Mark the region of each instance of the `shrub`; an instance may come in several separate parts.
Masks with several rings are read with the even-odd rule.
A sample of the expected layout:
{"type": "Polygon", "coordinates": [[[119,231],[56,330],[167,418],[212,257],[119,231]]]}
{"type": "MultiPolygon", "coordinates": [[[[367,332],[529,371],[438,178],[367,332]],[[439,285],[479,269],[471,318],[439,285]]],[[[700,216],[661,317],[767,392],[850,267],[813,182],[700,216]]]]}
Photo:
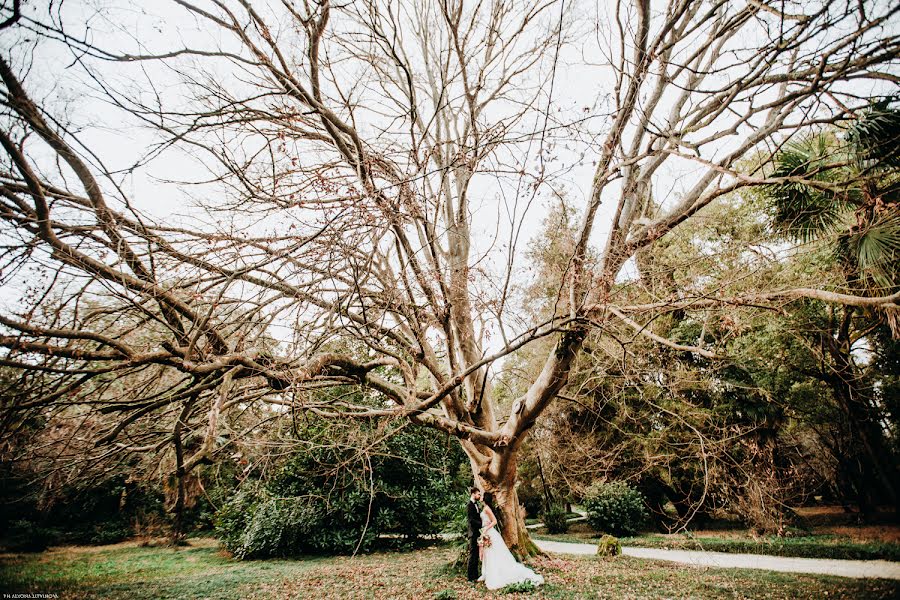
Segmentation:
{"type": "Polygon", "coordinates": [[[50,544],[56,541],[56,536],[54,532],[31,521],[25,520],[17,520],[10,523],[7,532],[7,550],[14,552],[41,552],[47,549],[50,544]]]}
{"type": "Polygon", "coordinates": [[[605,535],[600,538],[597,547],[597,556],[615,556],[620,555],[622,551],[620,542],[617,538],[610,535],[605,535]]]}
{"type": "Polygon", "coordinates": [[[457,592],[450,588],[439,591],[434,597],[435,600],[456,600],[458,597],[457,592]]]}
{"type": "Polygon", "coordinates": [[[223,545],[238,558],[249,559],[306,554],[348,554],[358,550],[364,552],[372,549],[380,533],[397,533],[406,541],[421,535],[437,533],[463,502],[449,474],[449,459],[444,440],[431,431],[401,432],[389,438],[367,460],[351,447],[332,445],[315,447],[296,453],[265,485],[239,493],[222,507],[216,518],[216,532],[223,545]]]}
{"type": "Polygon", "coordinates": [[[567,513],[564,507],[554,503],[544,514],[544,524],[548,533],[555,534],[564,533],[568,531],[567,513]]]}
{"type": "Polygon", "coordinates": [[[647,521],[648,516],[643,498],[639,492],[624,482],[594,482],[587,491],[585,497],[585,506],[588,524],[596,531],[620,536],[636,534],[647,521]]]}
{"type": "Polygon", "coordinates": [[[262,496],[254,490],[242,489],[220,508],[216,513],[214,521],[215,534],[224,547],[233,554],[238,555],[241,551],[243,534],[255,514],[262,496]]]}
{"type": "Polygon", "coordinates": [[[216,533],[223,545],[239,559],[252,559],[289,556],[304,553],[318,554],[351,553],[358,547],[362,550],[370,549],[380,528],[376,522],[364,527],[367,514],[368,495],[356,490],[341,494],[334,494],[329,498],[316,495],[280,497],[266,489],[241,492],[220,510],[216,522],[216,533]]]}
{"type": "Polygon", "coordinates": [[[124,475],[115,475],[105,479],[78,480],[74,483],[57,486],[47,492],[40,510],[36,501],[39,490],[34,485],[30,488],[18,486],[12,481],[12,491],[22,496],[10,498],[8,488],[0,491],[7,512],[0,517],[0,530],[9,529],[10,544],[42,550],[48,543],[71,544],[107,544],[119,542],[132,536],[136,527],[155,519],[163,519],[165,515],[161,492],[141,484],[127,481],[124,475]]]}
{"type": "Polygon", "coordinates": [[[93,526],[88,537],[88,543],[95,545],[101,545],[118,543],[127,539],[133,535],[134,531],[133,527],[122,519],[116,519],[103,523],[99,523],[93,526]]]}

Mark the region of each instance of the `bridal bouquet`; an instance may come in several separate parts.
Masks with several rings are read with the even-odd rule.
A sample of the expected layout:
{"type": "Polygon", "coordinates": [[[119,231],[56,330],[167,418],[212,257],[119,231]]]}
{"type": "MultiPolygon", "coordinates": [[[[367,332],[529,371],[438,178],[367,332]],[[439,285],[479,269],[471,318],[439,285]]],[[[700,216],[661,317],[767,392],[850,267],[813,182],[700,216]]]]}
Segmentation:
{"type": "Polygon", "coordinates": [[[479,543],[482,547],[487,548],[491,547],[492,544],[491,539],[487,534],[487,528],[483,528],[480,533],[479,543]]]}

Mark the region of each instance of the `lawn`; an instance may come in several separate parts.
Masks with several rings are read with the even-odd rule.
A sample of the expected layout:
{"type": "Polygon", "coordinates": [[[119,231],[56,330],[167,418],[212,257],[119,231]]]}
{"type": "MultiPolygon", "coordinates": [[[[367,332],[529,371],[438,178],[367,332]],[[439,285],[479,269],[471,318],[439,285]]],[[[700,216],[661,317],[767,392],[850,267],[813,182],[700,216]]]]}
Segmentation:
{"type": "Polygon", "coordinates": [[[467,599],[494,598],[680,598],[703,599],[736,598],[891,598],[900,596],[900,581],[862,580],[756,571],[707,569],[624,557],[605,559],[589,557],[537,557],[531,564],[547,578],[547,585],[530,594],[495,594],[467,583],[463,577],[446,568],[456,552],[452,546],[440,546],[405,552],[379,553],[356,557],[320,558],[238,562],[219,552],[212,540],[192,540],[191,546],[182,548],[149,548],[130,543],[99,547],[65,547],[34,555],[16,554],[0,555],[0,590],[5,593],[56,593],[61,598],[99,598],[115,600],[174,599],[395,598],[421,599],[437,597],[467,599]]]}

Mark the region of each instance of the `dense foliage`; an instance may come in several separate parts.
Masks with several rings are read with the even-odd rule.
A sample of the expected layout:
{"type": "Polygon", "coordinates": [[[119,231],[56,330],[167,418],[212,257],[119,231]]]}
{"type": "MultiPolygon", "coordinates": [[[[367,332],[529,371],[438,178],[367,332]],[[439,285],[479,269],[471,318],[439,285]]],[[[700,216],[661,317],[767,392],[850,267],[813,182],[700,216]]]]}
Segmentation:
{"type": "Polygon", "coordinates": [[[10,550],[39,551],[53,544],[102,544],[115,543],[130,537],[152,523],[164,524],[166,520],[162,491],[129,480],[121,475],[98,481],[93,486],[63,485],[42,497],[35,495],[33,486],[17,485],[11,478],[3,481],[14,486],[4,490],[3,498],[4,508],[2,519],[3,543],[10,550]]]}
{"type": "Polygon", "coordinates": [[[584,503],[587,514],[588,523],[595,531],[617,535],[633,535],[641,530],[648,520],[648,516],[643,497],[638,491],[624,482],[602,482],[598,481],[591,485],[586,492],[584,503]]]}
{"type": "MultiPolygon", "coordinates": [[[[464,505],[465,483],[453,476],[463,463],[457,445],[448,442],[446,436],[431,431],[405,429],[389,435],[382,435],[382,440],[363,451],[351,444],[311,445],[295,452],[268,481],[247,485],[220,510],[217,516],[216,531],[224,546],[239,558],[258,558],[315,553],[319,554],[364,552],[371,549],[380,534],[394,534],[406,539],[439,532],[452,517],[456,507],[464,505]]],[[[310,438],[327,437],[329,430],[312,427],[304,431],[310,438]]]]}
{"type": "Polygon", "coordinates": [[[544,512],[543,517],[544,524],[548,533],[555,534],[564,533],[568,531],[568,514],[564,507],[558,504],[553,504],[549,509],[544,512]]]}
{"type": "MultiPolygon", "coordinates": [[[[807,287],[848,290],[860,295],[888,295],[900,289],[897,133],[900,111],[879,102],[850,122],[800,134],[772,155],[761,155],[743,165],[747,172],[797,178],[730,195],[700,211],[694,221],[666,235],[636,257],[635,269],[619,281],[614,293],[617,305],[649,305],[678,291],[690,300],[650,319],[636,314],[632,327],[611,321],[603,335],[590,335],[563,397],[537,426],[522,462],[520,495],[537,508],[543,501],[542,489],[565,490],[576,501],[596,478],[630,481],[643,495],[658,527],[663,530],[715,515],[735,516],[758,531],[782,534],[795,519],[791,508],[817,502],[842,504],[869,516],[879,506],[897,506],[900,427],[898,416],[898,311],[892,306],[861,308],[813,299],[788,300],[774,310],[764,310],[745,299],[763,289],[807,287]],[[710,297],[735,298],[733,307],[709,307],[703,303],[710,297]],[[539,478],[538,459],[549,455],[554,457],[539,478]]],[[[540,320],[559,314],[554,291],[567,272],[566,244],[574,235],[572,210],[563,201],[543,224],[555,243],[531,246],[535,277],[524,291],[526,303],[540,320]]],[[[516,358],[505,379],[513,397],[538,370],[545,348],[535,348],[532,354],[516,358]]]]}

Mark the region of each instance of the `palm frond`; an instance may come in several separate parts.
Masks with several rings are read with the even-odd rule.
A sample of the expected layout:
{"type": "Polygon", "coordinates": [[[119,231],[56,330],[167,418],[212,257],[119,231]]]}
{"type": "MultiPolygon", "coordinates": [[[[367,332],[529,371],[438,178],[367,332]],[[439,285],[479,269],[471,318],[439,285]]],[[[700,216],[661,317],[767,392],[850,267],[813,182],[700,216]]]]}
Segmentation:
{"type": "Polygon", "coordinates": [[[860,278],[864,280],[871,280],[875,287],[885,294],[899,286],[900,262],[900,214],[894,213],[885,215],[872,222],[853,229],[839,236],[835,249],[841,260],[847,264],[855,262],[860,278]]]}
{"type": "Polygon", "coordinates": [[[900,110],[890,106],[891,100],[886,100],[872,106],[853,122],[845,134],[845,138],[851,150],[851,155],[855,157],[861,168],[867,171],[879,171],[885,168],[895,168],[900,166],[900,110]]]}
{"type": "Polygon", "coordinates": [[[833,137],[823,134],[812,136],[790,143],[775,157],[772,177],[783,178],[788,180],[769,186],[770,211],[774,224],[780,229],[793,237],[807,242],[835,229],[848,210],[850,198],[837,194],[833,191],[816,186],[815,182],[826,184],[841,180],[844,176],[840,167],[835,167],[838,158],[833,137]]]}

